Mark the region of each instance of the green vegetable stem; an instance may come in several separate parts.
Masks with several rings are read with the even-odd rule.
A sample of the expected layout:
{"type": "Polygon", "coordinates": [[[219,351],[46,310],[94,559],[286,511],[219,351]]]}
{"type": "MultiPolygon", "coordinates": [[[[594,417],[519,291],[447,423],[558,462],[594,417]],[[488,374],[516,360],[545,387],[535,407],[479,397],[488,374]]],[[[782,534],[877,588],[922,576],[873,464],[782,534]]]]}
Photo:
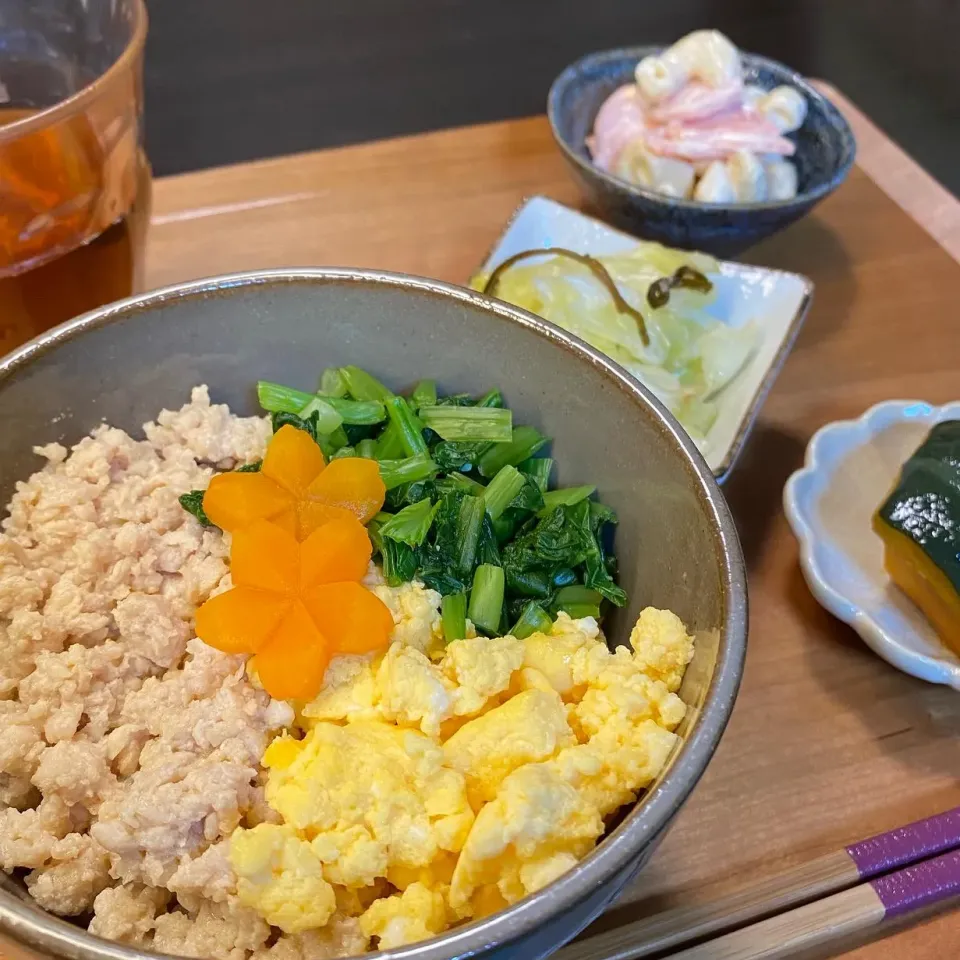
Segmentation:
{"type": "Polygon", "coordinates": [[[507,409],[492,407],[465,407],[445,405],[433,405],[419,407],[419,416],[424,425],[435,431],[444,440],[467,441],[509,442],[512,438],[512,413],[507,409]]]}
{"type": "Polygon", "coordinates": [[[381,477],[387,490],[389,490],[406,483],[411,483],[433,477],[437,472],[437,465],[427,455],[416,455],[405,459],[389,460],[380,460],[379,464],[381,477]]]}
{"type": "Polygon", "coordinates": [[[499,630],[503,607],[505,582],[503,568],[488,564],[481,564],[476,569],[469,600],[468,616],[475,625],[489,635],[496,635],[499,630]]]}
{"type": "Polygon", "coordinates": [[[466,620],[467,600],[466,593],[458,592],[443,596],[441,604],[441,619],[444,638],[446,643],[466,637],[466,620]]]}
{"type": "Polygon", "coordinates": [[[437,402],[437,385],[435,381],[431,380],[422,380],[417,383],[412,392],[410,400],[412,406],[418,410],[423,407],[435,405],[437,402]]]}
{"type": "Polygon", "coordinates": [[[476,561],[477,548],[479,544],[484,514],[484,500],[474,496],[467,496],[461,499],[457,525],[457,548],[455,568],[461,577],[467,577],[474,568],[476,561]]]}
{"type": "Polygon", "coordinates": [[[345,397],[348,391],[348,386],[346,380],[338,368],[328,368],[323,371],[320,380],[319,389],[319,393],[328,398],[341,398],[345,397]]]}
{"type": "Polygon", "coordinates": [[[390,422],[399,437],[400,445],[408,456],[419,456],[428,454],[427,445],[422,432],[422,425],[412,411],[406,399],[398,396],[391,396],[386,401],[385,405],[390,422]]]}
{"type": "Polygon", "coordinates": [[[543,506],[538,515],[542,517],[547,515],[559,505],[572,506],[589,497],[595,492],[595,486],[581,486],[569,488],[563,488],[552,491],[548,491],[543,494],[543,506]]]}
{"type": "Polygon", "coordinates": [[[346,384],[348,393],[352,399],[360,401],[385,401],[394,395],[382,383],[365,371],[355,366],[340,367],[339,372],[346,384]]]}
{"type": "Polygon", "coordinates": [[[512,465],[505,465],[496,475],[484,490],[483,497],[486,510],[492,520],[498,519],[523,488],[525,483],[524,475],[512,465]]]}
{"type": "Polygon", "coordinates": [[[540,605],[531,600],[524,608],[519,618],[509,632],[513,636],[519,640],[523,640],[535,633],[548,633],[552,625],[552,618],[540,605]]]}
{"type": "Polygon", "coordinates": [[[527,425],[514,428],[511,441],[507,443],[494,445],[488,448],[480,458],[477,467],[481,476],[489,478],[495,476],[503,466],[517,464],[531,457],[549,441],[534,428],[527,425]]]}

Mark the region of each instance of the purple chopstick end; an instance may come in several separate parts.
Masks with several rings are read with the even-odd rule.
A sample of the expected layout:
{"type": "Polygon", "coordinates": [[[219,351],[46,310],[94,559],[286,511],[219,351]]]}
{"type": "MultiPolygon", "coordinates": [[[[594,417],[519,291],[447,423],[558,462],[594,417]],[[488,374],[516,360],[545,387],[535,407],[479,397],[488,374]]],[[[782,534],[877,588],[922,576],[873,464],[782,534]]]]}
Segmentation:
{"type": "Polygon", "coordinates": [[[885,916],[889,918],[915,910],[960,894],[960,849],[873,880],[870,883],[885,908],[885,916]]]}
{"type": "Polygon", "coordinates": [[[930,857],[955,847],[960,841],[960,808],[955,808],[937,815],[873,837],[847,847],[846,851],[854,862],[862,879],[867,879],[911,863],[920,858],[930,857]]]}

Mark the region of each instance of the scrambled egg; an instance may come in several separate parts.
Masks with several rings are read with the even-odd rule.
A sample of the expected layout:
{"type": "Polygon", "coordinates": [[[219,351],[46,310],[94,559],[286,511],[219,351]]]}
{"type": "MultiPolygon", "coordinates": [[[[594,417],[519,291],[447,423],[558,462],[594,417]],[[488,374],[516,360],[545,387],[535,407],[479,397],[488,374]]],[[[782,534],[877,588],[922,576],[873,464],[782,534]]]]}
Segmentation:
{"type": "Polygon", "coordinates": [[[358,916],[362,932],[383,950],[436,935],[458,921],[487,915],[550,883],[588,853],[604,831],[604,819],[634,798],[659,774],[674,748],[685,707],[676,692],[693,653],[693,642],[674,613],[644,609],[631,636],[632,647],[609,651],[593,618],[575,621],[561,613],[550,632],[525,639],[473,637],[442,646],[437,594],[412,583],[393,589],[380,584],[372,587],[392,609],[397,626],[390,650],[374,658],[340,657],[330,664],[321,693],[298,712],[301,740],[287,734],[274,740],[263,758],[269,773],[265,797],[281,820],[234,832],[230,854],[241,901],[289,934],[324,927],[336,915],[358,916]]]}

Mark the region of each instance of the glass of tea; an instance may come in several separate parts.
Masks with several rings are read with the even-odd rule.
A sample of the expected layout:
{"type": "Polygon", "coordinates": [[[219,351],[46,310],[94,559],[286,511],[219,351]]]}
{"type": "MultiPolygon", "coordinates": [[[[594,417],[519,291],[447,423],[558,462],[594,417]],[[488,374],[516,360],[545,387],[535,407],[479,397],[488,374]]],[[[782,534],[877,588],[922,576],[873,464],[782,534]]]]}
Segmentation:
{"type": "Polygon", "coordinates": [[[142,145],[142,61],[148,21],[143,0],[0,0],[0,355],[53,326],[96,307],[131,294],[140,285],[150,202],[150,170],[142,145]]]}

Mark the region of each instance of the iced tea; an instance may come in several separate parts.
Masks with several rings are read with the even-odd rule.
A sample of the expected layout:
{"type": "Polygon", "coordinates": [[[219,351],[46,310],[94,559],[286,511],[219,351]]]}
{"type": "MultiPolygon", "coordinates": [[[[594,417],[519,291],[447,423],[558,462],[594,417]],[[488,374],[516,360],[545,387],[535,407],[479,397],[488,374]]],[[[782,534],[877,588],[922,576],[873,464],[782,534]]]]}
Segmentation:
{"type": "Polygon", "coordinates": [[[150,205],[150,172],[141,144],[141,81],[142,45],[146,23],[141,1],[58,0],[73,19],[60,17],[51,28],[59,30],[52,38],[44,33],[47,26],[40,15],[51,8],[32,6],[30,0],[0,0],[0,94],[7,104],[0,107],[0,353],[4,353],[58,323],[133,292],[140,284],[144,245],[150,205]],[[24,53],[41,49],[49,61],[32,60],[24,53]],[[95,29],[85,30],[82,17],[96,18],[95,29]],[[5,62],[6,53],[19,42],[22,48],[5,62]],[[63,22],[71,24],[74,34],[63,33],[63,22]]]}

